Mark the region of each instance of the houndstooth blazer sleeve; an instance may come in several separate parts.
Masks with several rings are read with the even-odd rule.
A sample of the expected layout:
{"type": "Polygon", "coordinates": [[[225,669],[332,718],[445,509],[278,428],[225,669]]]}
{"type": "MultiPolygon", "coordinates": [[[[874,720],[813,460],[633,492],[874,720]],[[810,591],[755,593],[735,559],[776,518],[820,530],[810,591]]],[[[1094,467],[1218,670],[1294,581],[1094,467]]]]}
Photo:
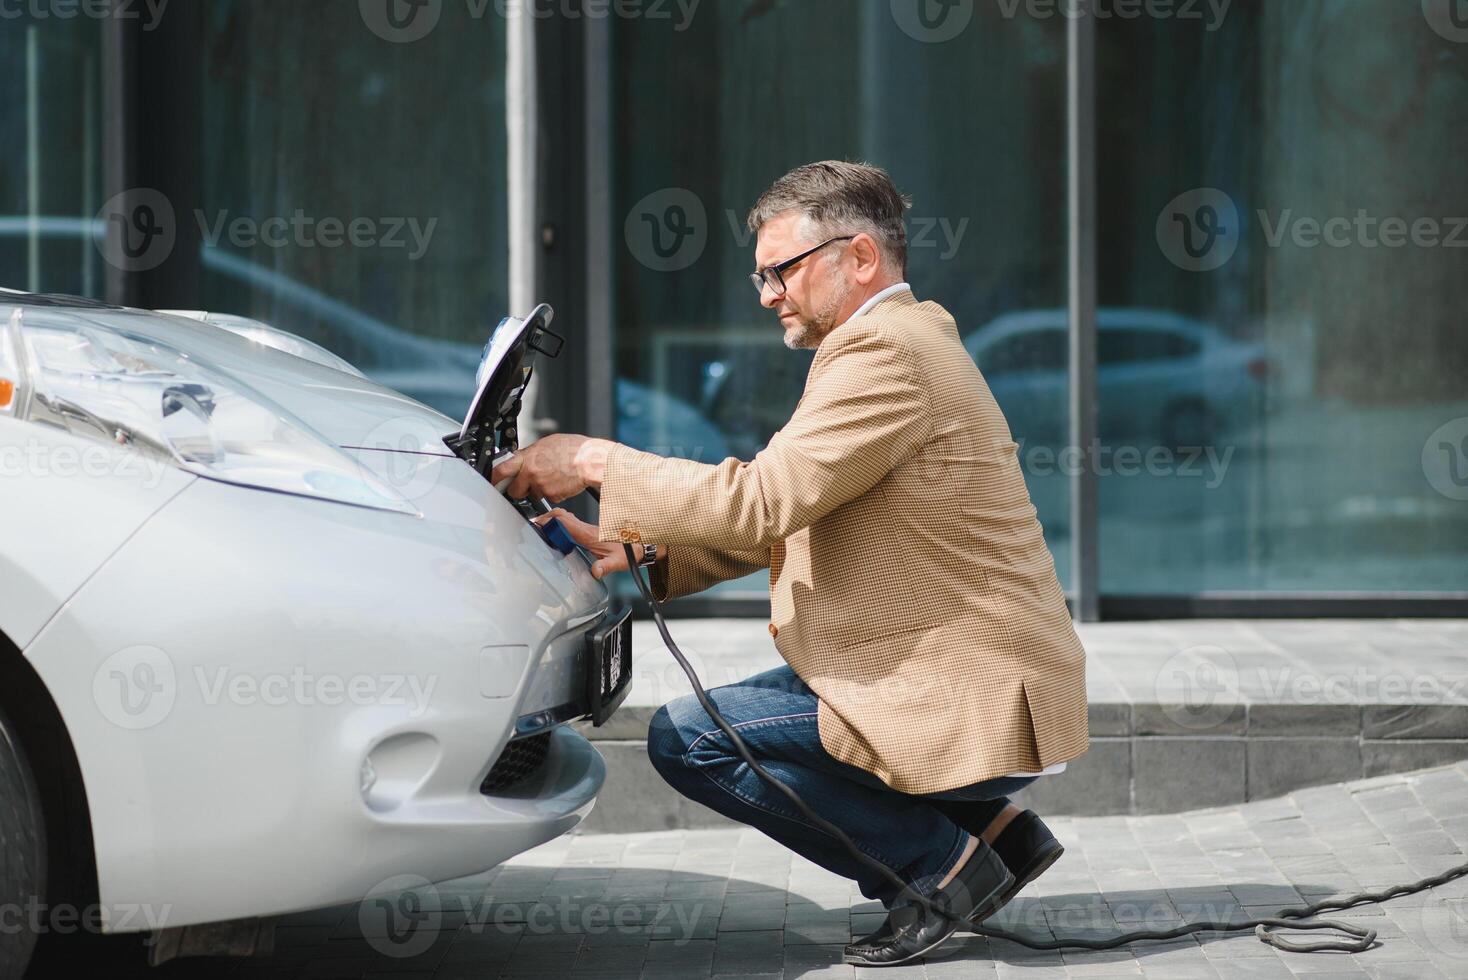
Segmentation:
{"type": "Polygon", "coordinates": [[[770,548],[745,551],[724,551],[686,546],[669,547],[665,557],[652,566],[650,577],[654,596],[661,602],[702,591],[720,582],[745,576],[770,566],[770,548]]]}
{"type": "Polygon", "coordinates": [[[826,336],[811,366],[803,396],[792,418],[751,462],[730,458],[716,465],[660,457],[618,444],[608,456],[601,492],[600,541],[650,541],[671,546],[691,546],[728,551],[765,550],[870,489],[898,463],[920,447],[933,429],[929,401],[900,327],[882,317],[868,316],[851,320],[826,336]]]}

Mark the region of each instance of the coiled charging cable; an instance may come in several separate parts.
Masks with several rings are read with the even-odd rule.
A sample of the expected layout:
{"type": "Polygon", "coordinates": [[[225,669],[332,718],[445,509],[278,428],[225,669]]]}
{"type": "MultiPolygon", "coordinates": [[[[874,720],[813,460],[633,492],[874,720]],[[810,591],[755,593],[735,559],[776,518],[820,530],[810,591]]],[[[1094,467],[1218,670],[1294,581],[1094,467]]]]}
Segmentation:
{"type": "MultiPolygon", "coordinates": [[[[1376,943],[1376,930],[1343,921],[1313,918],[1321,912],[1343,910],[1429,889],[1468,875],[1468,862],[1416,882],[1299,907],[1281,909],[1276,916],[1222,921],[1202,920],[1167,929],[1133,931],[1106,939],[1061,938],[1050,940],[1036,939],[972,923],[929,896],[917,894],[893,869],[862,851],[845,832],[813,811],[795,790],[764,769],[737,732],[720,713],[707,694],[696,673],[671,636],[659,602],[652,593],[650,581],[643,578],[632,545],[624,544],[628,565],[641,596],[648,602],[656,625],[664,643],[689,680],[698,702],[757,777],[785,796],[811,825],[836,839],[854,859],[878,872],[890,883],[935,914],[951,920],[978,935],[1012,942],[1031,949],[1048,951],[1065,949],[1106,950],[1146,941],[1161,941],[1195,933],[1252,931],[1266,944],[1288,952],[1343,951],[1353,953],[1369,950],[1376,943]],[[1286,939],[1277,930],[1332,930],[1349,937],[1302,942],[1286,939]]],[[[588,492],[599,502],[600,494],[592,488],[588,492]]]]}

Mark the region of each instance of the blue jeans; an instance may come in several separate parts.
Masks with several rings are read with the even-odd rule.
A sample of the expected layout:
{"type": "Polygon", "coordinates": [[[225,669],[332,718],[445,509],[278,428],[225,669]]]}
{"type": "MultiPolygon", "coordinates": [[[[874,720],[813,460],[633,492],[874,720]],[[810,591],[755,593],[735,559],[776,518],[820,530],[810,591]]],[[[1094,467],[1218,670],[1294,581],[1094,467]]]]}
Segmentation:
{"type": "MultiPolygon", "coordinates": [[[[847,834],[863,852],[894,869],[912,890],[927,896],[958,862],[973,832],[977,833],[1008,804],[1007,796],[1032,782],[1035,777],[1002,777],[933,795],[911,795],[894,791],[873,774],[833,758],[821,746],[817,726],[818,696],[786,665],[708,692],[710,698],[765,770],[797,791],[813,811],[847,834]]],[[[692,694],[663,705],[652,719],[648,740],[650,760],[663,778],[683,795],[758,830],[822,867],[857,882],[863,895],[890,907],[899,902],[900,890],[879,873],[852,857],[836,839],[808,822],[782,793],[770,787],[745,763],[692,694]]]]}

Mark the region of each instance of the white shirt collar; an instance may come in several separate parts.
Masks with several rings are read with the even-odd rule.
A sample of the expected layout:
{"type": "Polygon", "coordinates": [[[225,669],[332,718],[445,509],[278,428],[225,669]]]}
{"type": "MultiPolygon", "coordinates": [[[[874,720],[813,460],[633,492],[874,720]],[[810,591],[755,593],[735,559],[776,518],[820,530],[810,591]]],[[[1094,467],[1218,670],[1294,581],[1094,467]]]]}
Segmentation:
{"type": "Polygon", "coordinates": [[[904,290],[911,292],[911,286],[905,282],[899,282],[883,289],[866,300],[844,323],[861,316],[870,311],[877,303],[891,295],[904,290]]]}

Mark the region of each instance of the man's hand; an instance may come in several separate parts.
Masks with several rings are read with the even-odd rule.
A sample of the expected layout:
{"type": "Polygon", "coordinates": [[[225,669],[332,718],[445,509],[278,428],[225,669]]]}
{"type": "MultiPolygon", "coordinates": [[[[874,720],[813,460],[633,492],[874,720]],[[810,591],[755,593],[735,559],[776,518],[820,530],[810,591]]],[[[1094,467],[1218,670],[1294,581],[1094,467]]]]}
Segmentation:
{"type": "MultiPolygon", "coordinates": [[[[562,508],[556,508],[535,518],[535,523],[543,525],[552,519],[558,519],[574,541],[593,555],[595,559],[591,567],[593,577],[600,579],[611,573],[629,570],[625,547],[619,542],[600,542],[598,526],[582,521],[562,508]]],[[[659,558],[667,554],[664,546],[659,546],[659,558]]]]}
{"type": "Polygon", "coordinates": [[[514,457],[493,468],[489,482],[497,485],[506,478],[511,481],[504,494],[511,499],[546,499],[554,504],[579,494],[589,486],[600,487],[607,457],[613,443],[605,440],[570,434],[553,434],[517,451],[514,457]]]}

